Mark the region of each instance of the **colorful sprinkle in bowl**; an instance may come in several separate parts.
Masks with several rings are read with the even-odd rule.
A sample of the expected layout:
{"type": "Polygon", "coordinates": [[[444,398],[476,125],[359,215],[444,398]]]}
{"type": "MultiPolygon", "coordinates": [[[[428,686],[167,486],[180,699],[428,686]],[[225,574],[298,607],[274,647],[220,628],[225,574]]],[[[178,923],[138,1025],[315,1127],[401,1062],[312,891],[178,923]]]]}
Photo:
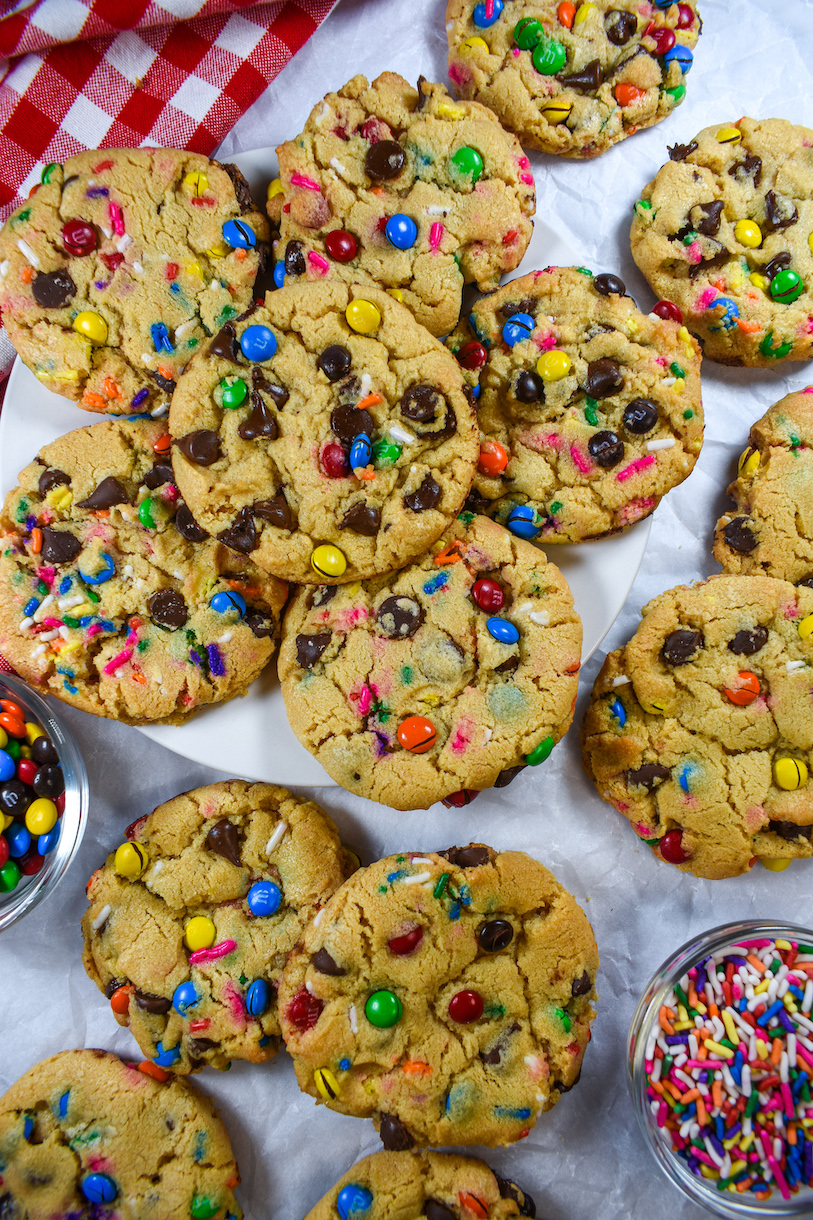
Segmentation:
{"type": "Polygon", "coordinates": [[[51,706],[22,681],[7,674],[0,674],[0,698],[14,701],[24,709],[27,721],[37,723],[50,739],[59,756],[65,784],[64,810],[60,819],[60,833],[56,846],[44,859],[43,867],[34,876],[24,876],[12,891],[0,893],[0,933],[30,911],[57,886],[70,865],[79,847],[86,828],[88,809],[88,786],[86,769],[78,746],[64,719],[52,710],[51,706]]]}
{"type": "Polygon", "coordinates": [[[693,1202],[722,1217],[813,1216],[813,1047],[813,930],[774,921],[742,921],[708,930],[680,947],[653,975],[637,1007],[629,1032],[628,1086],[646,1144],[663,1172],[693,1202]]]}

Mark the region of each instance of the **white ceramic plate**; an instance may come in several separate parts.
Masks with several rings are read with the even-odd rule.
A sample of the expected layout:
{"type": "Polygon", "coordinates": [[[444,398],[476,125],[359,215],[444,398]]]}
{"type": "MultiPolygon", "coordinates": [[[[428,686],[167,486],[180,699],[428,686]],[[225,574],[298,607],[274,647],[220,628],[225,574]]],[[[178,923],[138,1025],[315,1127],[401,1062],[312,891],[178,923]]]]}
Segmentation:
{"type": "MultiPolygon", "coordinates": [[[[203,710],[183,726],[155,726],[140,729],[145,735],[191,760],[249,778],[287,785],[331,785],[335,783],[296,739],[288,725],[275,668],[272,664],[253,684],[245,697],[203,710]]],[[[583,661],[592,655],[620,612],[635,578],[647,544],[651,522],[650,517],[621,534],[594,543],[548,547],[547,552],[568,580],[584,627],[583,661]]],[[[18,474],[41,447],[64,433],[99,419],[46,389],[17,358],[13,367],[0,420],[0,490],[4,496],[16,483],[18,474]]],[[[518,274],[549,265],[573,265],[581,262],[577,254],[543,221],[536,218],[533,237],[518,274]]],[[[265,199],[266,187],[277,170],[274,148],[265,148],[231,157],[244,173],[258,202],[265,199]]]]}

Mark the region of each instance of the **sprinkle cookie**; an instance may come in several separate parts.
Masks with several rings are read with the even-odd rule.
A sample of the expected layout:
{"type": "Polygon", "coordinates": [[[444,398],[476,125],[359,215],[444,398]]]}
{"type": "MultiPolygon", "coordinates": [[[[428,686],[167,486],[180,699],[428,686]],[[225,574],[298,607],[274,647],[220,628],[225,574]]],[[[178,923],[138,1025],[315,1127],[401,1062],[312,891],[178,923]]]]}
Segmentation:
{"type": "Polygon", "coordinates": [[[478,453],[475,413],[461,372],[451,355],[416,322],[409,311],[380,289],[336,283],[294,285],[268,294],[264,305],[239,322],[228,324],[191,365],[174,396],[170,417],[174,469],[180,491],[199,524],[214,537],[266,570],[301,583],[356,580],[396,569],[426,550],[454,517],[470,488],[478,453]]]}
{"type": "Polygon", "coordinates": [[[667,117],[686,96],[686,83],[701,25],[694,0],[678,4],[663,0],[643,5],[624,0],[597,0],[593,3],[561,3],[551,0],[448,0],[446,12],[449,47],[449,75],[460,97],[474,98],[493,109],[504,124],[527,146],[549,153],[582,158],[597,156],[622,139],[667,117]]]}
{"type": "Polygon", "coordinates": [[[179,722],[198,707],[242,694],[272,656],[288,587],[203,533],[177,494],[169,458],[170,440],[163,423],[122,419],[80,428],[45,446],[19,477],[19,486],[8,494],[0,519],[0,652],[28,682],[85,711],[135,724],[164,720],[179,722]]]}
{"type": "Polygon", "coordinates": [[[276,283],[342,281],[383,286],[412,310],[416,318],[435,335],[444,335],[458,322],[463,284],[475,282],[483,292],[497,288],[501,274],[517,267],[530,241],[535,200],[534,177],[517,139],[502,128],[491,111],[477,103],[453,101],[443,86],[419,79],[417,91],[395,73],[383,73],[371,85],[360,75],[316,105],[301,136],[278,147],[280,178],[271,186],[267,212],[280,231],[275,247],[276,283]]]}
{"type": "Polygon", "coordinates": [[[700,337],[705,355],[726,365],[770,366],[782,360],[808,360],[813,354],[813,247],[813,131],[779,119],[757,120],[743,118],[734,123],[707,127],[688,143],[671,146],[668,161],[646,187],[635,207],[631,238],[633,257],[655,293],[678,306],[690,331],[700,337]]]}
{"type": "Polygon", "coordinates": [[[479,465],[468,507],[491,514],[520,537],[545,542],[577,542],[614,532],[651,514],[664,494],[689,476],[702,446],[703,422],[699,373],[701,356],[696,341],[669,316],[643,315],[625,293],[625,284],[613,273],[593,274],[583,268],[551,268],[516,279],[475,305],[468,326],[461,327],[448,342],[471,377],[481,368],[478,408],[481,442],[479,465]]]}
{"type": "Polygon", "coordinates": [[[222,166],[198,154],[168,149],[87,151],[45,168],[41,186],[7,221],[0,234],[0,307],[6,332],[23,360],[45,386],[92,412],[164,414],[176,381],[199,344],[251,304],[253,285],[267,251],[268,223],[254,208],[246,182],[235,166],[222,166]]]}
{"type": "Polygon", "coordinates": [[[445,797],[453,805],[467,804],[481,788],[507,785],[525,765],[543,763],[571,723],[581,645],[581,625],[564,577],[540,550],[516,538],[488,519],[464,514],[429,553],[396,575],[339,589],[299,590],[286,616],[279,660],[280,679],[290,724],[299,738],[338,783],[348,790],[400,809],[424,808],[445,797]]]}
{"type": "Polygon", "coordinates": [[[306,1216],[304,1220],[348,1220],[353,1212],[363,1213],[367,1220],[466,1220],[472,1215],[482,1220],[498,1220],[513,1216],[537,1216],[534,1200],[512,1181],[499,1177],[481,1160],[449,1154],[413,1150],[409,1152],[380,1152],[358,1161],[306,1216]]]}
{"type": "Polygon", "coordinates": [[[103,1050],[68,1050],[33,1066],[0,1099],[0,1214],[13,1220],[51,1220],[54,1216],[90,1220],[103,1216],[125,1216],[137,1220],[239,1220],[243,1213],[232,1192],[241,1180],[226,1131],[211,1101],[185,1082],[167,1079],[167,1074],[149,1063],[139,1068],[103,1050]]]}
{"type": "Polygon", "coordinates": [[[813,663],[813,590],[762,576],[717,576],[695,586],[680,586],[653,599],[642,611],[642,623],[627,646],[609,654],[596,681],[582,730],[583,762],[601,797],[623,813],[657,857],[698,876],[714,879],[745,874],[759,858],[777,872],[795,859],[813,856],[809,770],[813,764],[809,666],[813,663]]]}
{"type": "Polygon", "coordinates": [[[740,575],[761,574],[813,587],[813,386],[804,391],[788,395],[773,406],[752,427],[747,448],[740,457],[737,478],[727,489],[737,508],[717,521],[713,554],[727,573],[740,575]]]}
{"type": "Polygon", "coordinates": [[[474,844],[440,853],[393,855],[357,872],[327,904],[290,956],[281,981],[279,1000],[283,1032],[302,1089],[340,1113],[372,1118],[387,1151],[404,1151],[415,1145],[506,1145],[523,1137],[578,1079],[592,1020],[598,957],[592,931],[582,910],[545,867],[526,855],[474,844]]]}
{"type": "Polygon", "coordinates": [[[130,828],[130,836],[91,877],[87,891],[90,905],[82,920],[85,969],[105,994],[120,1025],[128,1026],[144,1055],[159,1066],[183,1074],[207,1065],[226,1070],[235,1058],[261,1063],[276,1055],[280,1042],[276,1000],[277,985],[286,957],[305,925],[354,869],[331,820],[314,803],[301,801],[281,787],[233,780],[198,788],[170,800],[130,828]]]}

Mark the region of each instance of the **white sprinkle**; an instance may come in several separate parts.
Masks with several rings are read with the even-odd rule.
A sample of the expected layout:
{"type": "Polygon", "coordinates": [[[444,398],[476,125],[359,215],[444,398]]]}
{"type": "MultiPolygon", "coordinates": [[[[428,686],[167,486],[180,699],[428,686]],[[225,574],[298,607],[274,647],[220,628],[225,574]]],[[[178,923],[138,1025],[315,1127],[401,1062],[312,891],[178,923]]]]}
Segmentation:
{"type": "Polygon", "coordinates": [[[344,178],[347,174],[347,169],[336,157],[332,157],[329,163],[332,168],[344,178]]]}
{"type": "Polygon", "coordinates": [[[186,575],[182,572],[178,570],[173,572],[174,578],[178,580],[183,580],[186,575]]]}
{"type": "Polygon", "coordinates": [[[124,675],[124,667],[120,667],[120,668],[113,672],[113,678],[117,681],[121,681],[124,675]]]}
{"type": "Polygon", "coordinates": [[[533,609],[534,603],[530,602],[526,602],[519,606],[517,612],[521,614],[530,613],[533,609]]]}
{"type": "Polygon", "coordinates": [[[157,418],[166,414],[168,410],[168,403],[162,402],[150,412],[151,418],[157,418]]]}
{"type": "Polygon", "coordinates": [[[324,123],[325,119],[330,115],[331,111],[328,103],[324,101],[322,110],[315,120],[316,124],[320,126],[324,123]]]}
{"type": "Polygon", "coordinates": [[[122,569],[122,575],[127,578],[131,578],[134,574],[134,570],[131,564],[127,563],[122,569]]]}
{"type": "Polygon", "coordinates": [[[625,675],[614,677],[612,685],[614,689],[615,688],[624,685],[629,684],[631,680],[625,675]]]}
{"type": "Polygon", "coordinates": [[[351,1031],[355,1035],[358,1030],[356,1007],[351,1003],[348,1014],[351,1031]]]}
{"type": "Polygon", "coordinates": [[[132,262],[132,270],[138,274],[140,274],[143,272],[143,265],[137,261],[132,262]]]}
{"type": "Polygon", "coordinates": [[[115,243],[116,249],[118,252],[122,253],[127,250],[132,243],[132,239],[129,234],[126,233],[121,235],[115,243]]]}
{"type": "Polygon", "coordinates": [[[663,379],[662,384],[663,386],[668,388],[675,384],[676,380],[676,377],[667,377],[663,379]]]}
{"type": "Polygon", "coordinates": [[[108,918],[112,909],[110,905],[106,904],[93,921],[91,925],[94,931],[98,931],[108,918]]]}
{"type": "Polygon", "coordinates": [[[70,628],[66,625],[63,624],[58,630],[58,634],[65,640],[69,640],[70,636],[70,628]]]}
{"type": "Polygon", "coordinates": [[[218,638],[217,643],[224,644],[228,643],[232,638],[232,632],[225,632],[222,636],[218,638]]]}
{"type": "Polygon", "coordinates": [[[39,639],[43,642],[48,642],[56,638],[59,634],[59,630],[53,630],[40,634],[39,639]]]}
{"type": "Polygon", "coordinates": [[[27,243],[22,239],[17,239],[17,247],[29,263],[38,269],[40,265],[39,258],[27,243]]]}
{"type": "Polygon", "coordinates": [[[431,876],[431,872],[424,872],[415,875],[404,877],[402,882],[405,884],[416,884],[425,882],[429,880],[431,876]]]}
{"type": "Polygon", "coordinates": [[[313,919],[313,923],[315,927],[318,927],[321,923],[324,911],[324,908],[321,908],[316,914],[313,919]]]}
{"type": "Polygon", "coordinates": [[[148,353],[142,353],[141,357],[142,361],[145,365],[149,367],[154,361],[157,357],[152,354],[148,353]]]}
{"type": "Polygon", "coordinates": [[[492,739],[493,735],[493,730],[490,728],[486,728],[484,731],[484,741],[487,743],[492,739]]]}
{"type": "Polygon", "coordinates": [[[411,444],[415,442],[415,436],[411,433],[396,423],[389,426],[388,431],[392,439],[403,444],[411,444]]]}
{"type": "Polygon", "coordinates": [[[313,985],[310,981],[306,981],[305,987],[307,991],[310,995],[316,995],[313,985]]]}
{"type": "Polygon", "coordinates": [[[446,23],[446,31],[447,33],[451,32],[454,27],[454,23],[450,21],[446,23]]]}
{"type": "Polygon", "coordinates": [[[741,1071],[741,1089],[743,1096],[750,1097],[752,1089],[751,1088],[751,1070],[749,1064],[744,1064],[741,1071]]]}
{"type": "Polygon", "coordinates": [[[433,861],[426,858],[416,856],[412,856],[410,860],[411,864],[416,864],[433,865],[433,861]]]}
{"type": "Polygon", "coordinates": [[[10,264],[8,259],[1,261],[0,264],[0,278],[5,278],[8,272],[10,264]]]}
{"type": "Polygon", "coordinates": [[[195,319],[190,319],[177,327],[174,331],[175,340],[180,338],[194,328],[195,324],[195,319]]]}
{"type": "Polygon", "coordinates": [[[802,660],[791,661],[785,663],[787,672],[794,672],[804,667],[806,663],[802,660]]]}
{"type": "Polygon", "coordinates": [[[163,860],[159,860],[152,865],[151,872],[151,876],[154,877],[163,870],[164,864],[163,860]]]}
{"type": "Polygon", "coordinates": [[[550,616],[548,612],[544,611],[534,611],[529,614],[530,621],[538,625],[542,625],[546,626],[550,624],[550,616]]]}
{"type": "Polygon", "coordinates": [[[268,855],[276,849],[282,840],[288,829],[288,824],[281,820],[276,826],[266,846],[266,855],[268,855]]]}
{"type": "Polygon", "coordinates": [[[47,651],[45,644],[40,644],[34,650],[32,654],[32,658],[37,658],[43,654],[47,651]]]}
{"type": "Polygon", "coordinates": [[[369,394],[372,381],[372,376],[366,372],[361,376],[360,387],[360,393],[362,399],[369,394]]]}
{"type": "Polygon", "coordinates": [[[112,229],[109,229],[102,225],[98,227],[100,227],[106,238],[110,239],[113,235],[112,229]]]}
{"type": "Polygon", "coordinates": [[[84,596],[80,594],[76,594],[62,597],[57,600],[57,605],[60,610],[66,610],[80,604],[84,601],[84,596]]]}
{"type": "Polygon", "coordinates": [[[209,289],[213,291],[217,291],[220,286],[219,281],[213,279],[209,285],[209,289]]]}
{"type": "Polygon", "coordinates": [[[547,1100],[547,1096],[539,1091],[535,1096],[535,1098],[540,1104],[544,1104],[547,1100]]]}
{"type": "Polygon", "coordinates": [[[675,446],[676,443],[674,438],[663,438],[651,441],[647,443],[647,449],[654,452],[655,451],[665,450],[675,446]]]}
{"type": "Polygon", "coordinates": [[[813,1007],[813,980],[808,979],[805,987],[804,996],[801,1006],[801,1011],[804,1013],[809,1013],[813,1007]]]}
{"type": "Polygon", "coordinates": [[[33,616],[29,616],[23,619],[22,619],[18,626],[18,630],[22,631],[26,631],[33,625],[34,621],[33,616]]]}
{"type": "Polygon", "coordinates": [[[424,210],[424,214],[432,216],[447,216],[448,209],[440,205],[429,205],[424,210]]]}

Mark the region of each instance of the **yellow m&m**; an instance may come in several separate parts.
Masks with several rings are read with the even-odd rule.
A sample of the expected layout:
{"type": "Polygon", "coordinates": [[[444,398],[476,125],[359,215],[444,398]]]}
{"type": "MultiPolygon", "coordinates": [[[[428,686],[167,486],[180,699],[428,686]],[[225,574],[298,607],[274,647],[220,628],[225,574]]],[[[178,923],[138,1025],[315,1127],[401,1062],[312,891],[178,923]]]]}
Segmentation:
{"type": "Polygon", "coordinates": [[[584,23],[596,9],[595,5],[591,3],[582,3],[579,7],[574,20],[574,26],[584,23]]]}
{"type": "Polygon", "coordinates": [[[809,614],[801,619],[798,624],[797,630],[800,638],[804,640],[809,638],[813,633],[813,614],[809,614]]]}
{"type": "Polygon", "coordinates": [[[141,844],[134,842],[126,842],[117,849],[114,858],[114,868],[119,875],[130,879],[135,879],[141,875],[147,867],[149,860],[148,852],[141,844]]]}
{"type": "Polygon", "coordinates": [[[45,835],[56,825],[58,814],[56,805],[52,800],[45,798],[38,798],[29,805],[25,815],[25,823],[26,827],[32,835],[45,835]]]}
{"type": "Polygon", "coordinates": [[[100,315],[92,311],[82,311],[76,315],[73,324],[73,328],[92,342],[98,344],[103,344],[107,341],[108,329],[105,319],[100,315]]]}
{"type": "Polygon", "coordinates": [[[215,923],[208,916],[195,916],[186,925],[184,933],[184,939],[189,950],[193,952],[209,948],[214,944],[216,934],[215,923]]]}
{"type": "Polygon", "coordinates": [[[339,548],[331,544],[321,544],[314,549],[311,558],[311,566],[318,575],[334,578],[341,576],[347,568],[347,561],[345,556],[339,548]]]}
{"type": "Polygon", "coordinates": [[[541,113],[548,123],[555,124],[564,122],[568,117],[572,110],[572,105],[565,103],[552,101],[542,106],[541,113]]]}
{"type": "Polygon", "coordinates": [[[358,299],[351,302],[345,313],[346,319],[352,330],[362,334],[371,334],[378,330],[381,324],[381,314],[379,310],[373,303],[363,299],[358,299]]]}
{"type": "Polygon", "coordinates": [[[386,290],[388,294],[401,303],[403,303],[404,298],[402,290],[398,288],[388,288],[386,290]]]}
{"type": "Polygon", "coordinates": [[[478,48],[485,48],[488,52],[489,48],[487,42],[482,38],[474,36],[463,40],[461,47],[467,50],[474,50],[478,48]]]}
{"type": "Polygon", "coordinates": [[[557,381],[567,376],[572,367],[572,363],[566,352],[556,349],[542,354],[536,363],[536,371],[545,381],[557,381]]]}
{"type": "Polygon", "coordinates": [[[267,190],[267,199],[269,200],[284,192],[284,187],[280,178],[274,178],[269,184],[267,190]]]}
{"type": "Polygon", "coordinates": [[[734,234],[737,241],[749,248],[756,248],[762,244],[762,233],[758,224],[751,220],[743,220],[737,222],[734,227],[734,234]]]}
{"type": "Polygon", "coordinates": [[[760,462],[760,452],[749,447],[744,450],[739,459],[738,466],[738,474],[742,477],[747,477],[751,475],[758,469],[760,462]]]}
{"type": "Polygon", "coordinates": [[[771,859],[760,857],[761,862],[763,866],[770,871],[779,872],[786,870],[790,865],[792,860],[784,858],[771,859]]]}
{"type": "Polygon", "coordinates": [[[192,171],[184,175],[183,184],[190,192],[194,196],[199,197],[205,192],[209,184],[208,179],[205,173],[197,171],[192,171]]]}
{"type": "Polygon", "coordinates": [[[328,1068],[321,1068],[314,1071],[314,1081],[318,1094],[326,1101],[333,1100],[340,1093],[340,1087],[333,1073],[328,1068]]]}
{"type": "Polygon", "coordinates": [[[789,757],[783,757],[775,760],[773,766],[774,780],[778,787],[784,790],[793,791],[805,785],[808,779],[808,769],[804,761],[789,757]]]}
{"type": "Polygon", "coordinates": [[[765,276],[757,272],[752,272],[749,277],[750,282],[756,287],[767,293],[771,281],[765,276]]]}
{"type": "Polygon", "coordinates": [[[739,143],[742,139],[742,133],[737,127],[722,127],[716,134],[716,138],[718,142],[732,144],[739,143]]]}

